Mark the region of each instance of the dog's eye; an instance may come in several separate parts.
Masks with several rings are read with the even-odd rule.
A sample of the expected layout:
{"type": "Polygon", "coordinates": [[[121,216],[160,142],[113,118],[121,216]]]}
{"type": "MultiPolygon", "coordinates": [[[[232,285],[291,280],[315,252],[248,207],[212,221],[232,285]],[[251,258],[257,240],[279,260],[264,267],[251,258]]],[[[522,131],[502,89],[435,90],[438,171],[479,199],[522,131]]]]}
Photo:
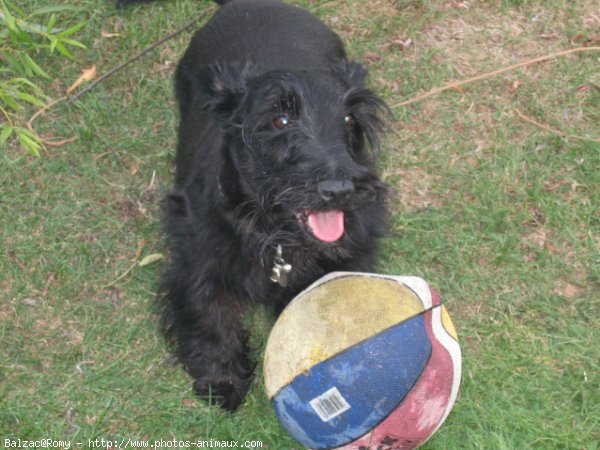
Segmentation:
{"type": "Polygon", "coordinates": [[[349,114],[343,117],[344,122],[347,126],[351,127],[355,124],[355,120],[353,116],[354,115],[349,114]]]}
{"type": "Polygon", "coordinates": [[[273,125],[277,128],[279,129],[283,129],[289,126],[291,122],[289,116],[286,114],[282,114],[274,119],[273,121],[273,125]]]}

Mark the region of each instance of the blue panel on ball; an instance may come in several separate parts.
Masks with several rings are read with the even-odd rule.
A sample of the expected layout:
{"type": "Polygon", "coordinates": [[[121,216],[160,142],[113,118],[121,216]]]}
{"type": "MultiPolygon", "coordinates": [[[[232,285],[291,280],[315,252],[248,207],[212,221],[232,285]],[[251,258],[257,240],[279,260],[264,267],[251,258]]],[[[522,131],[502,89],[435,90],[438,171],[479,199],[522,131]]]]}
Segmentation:
{"type": "Polygon", "coordinates": [[[307,447],[315,449],[333,448],[352,442],[369,431],[384,419],[404,398],[421,374],[431,354],[431,346],[425,327],[423,314],[414,317],[351,347],[343,352],[317,364],[307,373],[298,375],[272,399],[274,409],[282,424],[295,439],[307,447]]]}

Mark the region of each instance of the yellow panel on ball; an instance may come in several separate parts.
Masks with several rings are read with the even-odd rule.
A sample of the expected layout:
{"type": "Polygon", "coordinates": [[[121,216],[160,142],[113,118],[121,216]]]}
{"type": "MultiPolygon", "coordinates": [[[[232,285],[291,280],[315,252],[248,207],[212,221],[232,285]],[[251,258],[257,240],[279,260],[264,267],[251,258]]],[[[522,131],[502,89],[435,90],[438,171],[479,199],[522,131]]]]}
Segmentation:
{"type": "Polygon", "coordinates": [[[323,281],[310,287],[302,295],[302,304],[291,302],[278,319],[278,325],[270,336],[265,353],[265,387],[269,397],[274,396],[280,389],[288,384],[299,374],[307,371],[316,364],[384,330],[420,313],[424,310],[424,305],[413,291],[396,281],[384,278],[347,276],[323,281]],[[278,364],[270,364],[268,360],[270,355],[277,355],[278,364]],[[390,302],[391,298],[399,301],[390,302]]]}
{"type": "Polygon", "coordinates": [[[441,316],[442,324],[445,330],[457,341],[458,341],[458,336],[454,325],[450,318],[450,317],[446,308],[442,305],[441,308],[441,316]]]}

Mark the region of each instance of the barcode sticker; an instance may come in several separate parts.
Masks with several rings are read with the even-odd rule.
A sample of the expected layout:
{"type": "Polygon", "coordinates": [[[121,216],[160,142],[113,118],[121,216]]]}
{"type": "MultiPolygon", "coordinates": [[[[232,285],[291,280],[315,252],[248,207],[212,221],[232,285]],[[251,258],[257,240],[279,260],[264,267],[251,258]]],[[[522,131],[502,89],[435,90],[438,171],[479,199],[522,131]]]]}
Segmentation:
{"type": "Polygon", "coordinates": [[[309,403],[324,423],[338,416],[351,408],[351,407],[336,387],[332,387],[332,388],[309,402],[309,403]]]}

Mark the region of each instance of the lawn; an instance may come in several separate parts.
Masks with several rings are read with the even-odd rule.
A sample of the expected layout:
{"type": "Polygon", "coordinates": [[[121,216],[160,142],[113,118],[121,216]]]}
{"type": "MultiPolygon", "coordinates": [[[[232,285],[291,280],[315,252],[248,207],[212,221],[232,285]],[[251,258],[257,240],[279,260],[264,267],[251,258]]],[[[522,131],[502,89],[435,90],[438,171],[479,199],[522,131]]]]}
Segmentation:
{"type": "MultiPolygon", "coordinates": [[[[352,57],[370,68],[371,85],[391,106],[392,114],[382,152],[381,173],[393,189],[391,231],[382,246],[380,273],[421,275],[440,291],[457,328],[463,352],[463,378],[458,401],[449,418],[423,449],[554,449],[599,450],[600,443],[600,51],[581,52],[530,65],[450,89],[403,107],[399,104],[435,87],[563,50],[600,44],[600,0],[437,1],[433,0],[316,1],[300,0],[295,2],[317,14],[342,36],[352,57]]],[[[301,448],[279,427],[266,398],[259,373],[245,404],[232,416],[207,406],[193,395],[187,374],[172,364],[158,331],[153,303],[164,259],[140,266],[145,257],[163,252],[159,204],[171,181],[177,117],[172,91],[173,69],[192,32],[186,32],[156,48],[72,103],[61,102],[36,119],[36,131],[49,139],[75,139],[32,158],[12,140],[0,153],[0,448],[21,439],[69,441],[72,447],[124,446],[127,441],[236,441],[264,448],[288,450],[301,448]]],[[[55,57],[39,59],[53,79],[38,81],[53,98],[60,98],[85,68],[95,65],[100,75],[215,5],[209,1],[185,0],[166,1],[122,11],[106,0],[81,0],[73,17],[62,15],[64,22],[90,21],[76,36],[87,48],[74,50],[75,62],[55,57]]],[[[256,359],[260,359],[272,318],[260,310],[250,315],[256,359]]],[[[48,0],[21,0],[24,9],[47,4],[48,0]]],[[[23,123],[36,110],[21,112],[23,123]]]]}

